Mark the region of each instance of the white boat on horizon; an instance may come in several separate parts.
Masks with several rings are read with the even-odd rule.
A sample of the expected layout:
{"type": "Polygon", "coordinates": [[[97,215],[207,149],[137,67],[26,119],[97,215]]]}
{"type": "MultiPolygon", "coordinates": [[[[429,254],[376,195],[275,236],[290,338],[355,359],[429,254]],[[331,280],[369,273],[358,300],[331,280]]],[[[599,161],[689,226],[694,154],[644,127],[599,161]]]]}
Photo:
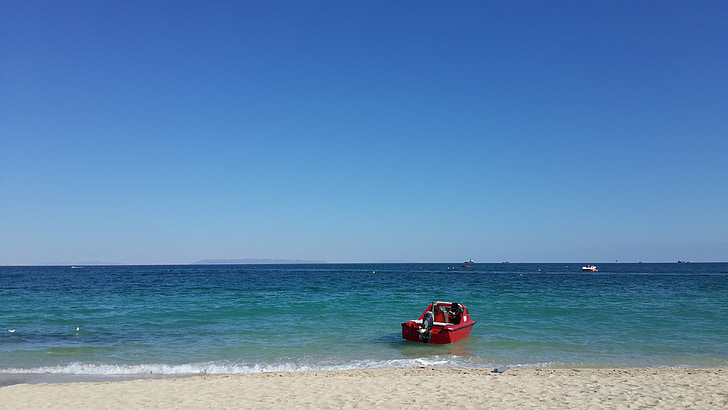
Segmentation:
{"type": "Polygon", "coordinates": [[[585,271],[598,272],[597,267],[593,265],[582,266],[582,271],[585,271]]]}

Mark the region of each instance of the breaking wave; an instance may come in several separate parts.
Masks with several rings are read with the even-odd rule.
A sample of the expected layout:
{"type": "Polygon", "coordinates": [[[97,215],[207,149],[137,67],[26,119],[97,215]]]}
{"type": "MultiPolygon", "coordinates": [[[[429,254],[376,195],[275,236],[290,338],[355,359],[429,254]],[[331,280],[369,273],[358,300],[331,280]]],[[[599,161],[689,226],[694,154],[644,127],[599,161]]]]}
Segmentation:
{"type": "Polygon", "coordinates": [[[205,363],[171,364],[133,364],[127,365],[111,364],[72,363],[64,365],[45,366],[30,368],[0,368],[0,374],[36,374],[59,375],[89,375],[106,376],[125,375],[134,376],[147,375],[152,376],[245,374],[271,372],[298,372],[322,370],[346,370],[400,368],[425,367],[491,367],[492,364],[474,363],[470,358],[450,357],[436,357],[386,360],[372,360],[311,362],[307,361],[268,363],[209,362],[205,363]]]}

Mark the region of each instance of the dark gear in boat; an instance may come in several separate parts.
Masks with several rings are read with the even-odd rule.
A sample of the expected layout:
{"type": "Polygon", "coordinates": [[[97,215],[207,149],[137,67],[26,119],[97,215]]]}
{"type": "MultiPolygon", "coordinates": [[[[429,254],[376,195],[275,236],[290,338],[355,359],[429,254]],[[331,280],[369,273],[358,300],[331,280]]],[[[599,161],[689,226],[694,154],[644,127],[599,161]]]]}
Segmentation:
{"type": "Polygon", "coordinates": [[[452,305],[449,310],[449,322],[454,324],[458,324],[461,322],[462,318],[462,309],[459,303],[452,303],[452,305]]]}

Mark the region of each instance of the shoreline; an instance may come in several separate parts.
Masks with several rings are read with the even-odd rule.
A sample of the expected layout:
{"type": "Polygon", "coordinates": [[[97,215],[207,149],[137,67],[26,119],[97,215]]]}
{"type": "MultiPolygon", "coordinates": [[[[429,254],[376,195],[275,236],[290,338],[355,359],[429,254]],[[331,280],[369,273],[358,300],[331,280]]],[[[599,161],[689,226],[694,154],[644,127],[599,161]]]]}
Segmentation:
{"type": "Polygon", "coordinates": [[[198,375],[164,378],[149,378],[119,381],[16,384],[0,386],[0,409],[9,408],[196,408],[206,407],[263,408],[389,408],[447,406],[462,408],[481,408],[485,407],[516,408],[523,407],[552,408],[556,407],[579,408],[629,407],[672,408],[681,407],[707,409],[728,407],[728,368],[668,369],[515,369],[494,373],[492,368],[450,367],[415,367],[405,368],[256,373],[228,375],[198,375]]]}
{"type": "Polygon", "coordinates": [[[597,366],[573,367],[500,366],[496,368],[492,366],[468,365],[438,365],[420,364],[415,366],[344,368],[332,368],[285,370],[268,369],[246,372],[190,372],[158,373],[154,372],[138,373],[67,373],[45,372],[15,372],[0,373],[0,387],[22,384],[34,385],[39,384],[103,383],[112,383],[150,380],[184,379],[198,377],[225,377],[248,376],[264,374],[296,374],[324,372],[357,372],[423,369],[441,370],[445,371],[449,369],[468,370],[473,372],[498,374],[529,371],[555,371],[559,372],[572,370],[585,371],[704,371],[720,370],[728,371],[728,366],[695,367],[691,366],[627,367],[601,367],[597,366]]]}

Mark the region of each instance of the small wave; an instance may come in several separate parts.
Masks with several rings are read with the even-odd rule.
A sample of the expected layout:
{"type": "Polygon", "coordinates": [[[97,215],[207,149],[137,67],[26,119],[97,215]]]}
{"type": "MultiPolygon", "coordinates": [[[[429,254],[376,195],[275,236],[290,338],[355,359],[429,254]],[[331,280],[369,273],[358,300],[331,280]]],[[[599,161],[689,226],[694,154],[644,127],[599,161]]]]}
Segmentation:
{"type": "Polygon", "coordinates": [[[137,376],[210,375],[262,373],[267,372],[297,372],[323,370],[343,370],[430,367],[491,367],[491,365],[475,363],[467,359],[463,360],[458,357],[434,357],[425,358],[397,359],[389,360],[370,360],[311,362],[304,361],[296,362],[264,363],[215,362],[201,363],[175,364],[106,364],[74,363],[62,365],[27,368],[16,367],[12,368],[0,368],[0,374],[41,374],[50,375],[137,376]]]}

